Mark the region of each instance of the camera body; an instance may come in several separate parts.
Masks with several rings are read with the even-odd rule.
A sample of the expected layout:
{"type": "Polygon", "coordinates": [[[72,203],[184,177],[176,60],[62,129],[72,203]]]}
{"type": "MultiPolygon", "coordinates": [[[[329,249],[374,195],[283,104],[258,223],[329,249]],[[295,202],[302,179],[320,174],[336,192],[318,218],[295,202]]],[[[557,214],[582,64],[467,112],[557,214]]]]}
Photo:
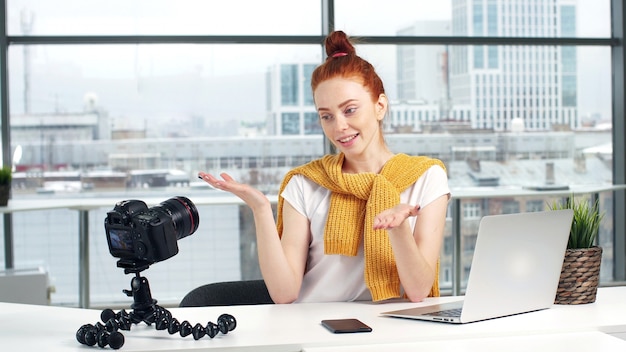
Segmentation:
{"type": "Polygon", "coordinates": [[[198,226],[199,219],[197,210],[192,202],[184,197],[174,197],[150,209],[142,200],[126,200],[117,203],[112,211],[108,212],[105,221],[105,228],[109,250],[112,256],[120,258],[117,265],[131,271],[143,270],[153,263],[168,259],[178,253],[178,240],[194,233],[198,226]]]}

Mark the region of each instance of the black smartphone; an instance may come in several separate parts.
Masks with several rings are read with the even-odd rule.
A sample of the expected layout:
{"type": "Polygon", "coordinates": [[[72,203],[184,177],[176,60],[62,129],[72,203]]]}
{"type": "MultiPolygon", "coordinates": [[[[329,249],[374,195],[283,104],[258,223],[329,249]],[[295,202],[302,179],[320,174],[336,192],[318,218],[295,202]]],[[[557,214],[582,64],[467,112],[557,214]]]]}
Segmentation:
{"type": "Polygon", "coordinates": [[[364,323],[357,319],[333,319],[329,320],[322,320],[321,322],[323,326],[329,330],[334,333],[346,333],[367,332],[371,332],[373,329],[364,323]]]}

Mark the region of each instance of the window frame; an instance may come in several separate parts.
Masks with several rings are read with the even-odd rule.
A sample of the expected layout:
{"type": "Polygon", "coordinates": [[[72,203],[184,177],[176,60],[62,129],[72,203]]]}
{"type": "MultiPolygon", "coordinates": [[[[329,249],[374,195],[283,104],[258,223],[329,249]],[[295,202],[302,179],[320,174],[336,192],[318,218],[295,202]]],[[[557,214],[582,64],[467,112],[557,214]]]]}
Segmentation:
{"type": "MultiPolygon", "coordinates": [[[[2,158],[4,166],[11,166],[10,127],[8,100],[8,50],[10,45],[117,44],[165,44],[169,43],[218,44],[318,44],[323,52],[321,44],[326,35],[332,31],[335,21],[335,0],[320,0],[321,12],[321,34],[316,36],[284,35],[280,36],[228,35],[223,36],[201,35],[177,35],[67,36],[7,36],[7,0],[0,0],[0,23],[5,23],[0,28],[0,136],[2,140],[2,158]]],[[[624,3],[620,0],[611,0],[611,9],[612,33],[610,38],[587,38],[495,37],[421,36],[360,36],[363,45],[427,45],[431,44],[446,45],[497,45],[520,46],[526,45],[573,46],[609,46],[612,52],[613,129],[612,133],[613,151],[613,185],[626,184],[626,142],[621,136],[626,135],[625,109],[626,95],[625,83],[626,79],[624,35],[626,31],[624,3]]],[[[626,280],[626,217],[622,216],[626,211],[626,196],[624,190],[614,191],[614,252],[615,269],[614,278],[617,282],[626,280]]],[[[12,222],[11,213],[4,213],[5,268],[13,268],[12,237],[12,222]]],[[[330,143],[325,140],[324,151],[328,153],[334,152],[330,143]]]]}

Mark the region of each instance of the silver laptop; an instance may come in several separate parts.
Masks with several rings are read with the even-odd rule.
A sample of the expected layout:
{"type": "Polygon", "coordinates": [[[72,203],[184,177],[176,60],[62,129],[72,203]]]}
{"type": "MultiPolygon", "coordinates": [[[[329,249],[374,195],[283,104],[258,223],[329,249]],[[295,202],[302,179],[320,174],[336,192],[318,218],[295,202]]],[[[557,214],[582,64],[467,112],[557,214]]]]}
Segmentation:
{"type": "Polygon", "coordinates": [[[572,209],[537,212],[484,216],[479,225],[476,244],[464,299],[459,301],[436,305],[384,312],[380,314],[386,316],[461,324],[550,308],[554,302],[560,276],[573,216],[572,209]]]}

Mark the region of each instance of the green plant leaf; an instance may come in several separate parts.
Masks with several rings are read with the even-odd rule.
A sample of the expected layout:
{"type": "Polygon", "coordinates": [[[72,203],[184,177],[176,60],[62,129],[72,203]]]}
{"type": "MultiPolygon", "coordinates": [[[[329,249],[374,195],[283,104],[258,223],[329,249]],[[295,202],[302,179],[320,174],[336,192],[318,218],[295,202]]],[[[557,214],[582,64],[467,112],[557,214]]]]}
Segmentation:
{"type": "Polygon", "coordinates": [[[12,179],[12,171],[11,167],[6,167],[6,166],[0,168],[0,184],[10,184],[12,179]]]}
{"type": "Polygon", "coordinates": [[[574,212],[573,219],[567,248],[571,249],[582,248],[589,248],[594,246],[604,214],[599,212],[599,203],[597,199],[592,206],[588,200],[575,201],[573,196],[570,196],[565,203],[555,202],[549,206],[551,210],[572,209],[574,212]]]}

